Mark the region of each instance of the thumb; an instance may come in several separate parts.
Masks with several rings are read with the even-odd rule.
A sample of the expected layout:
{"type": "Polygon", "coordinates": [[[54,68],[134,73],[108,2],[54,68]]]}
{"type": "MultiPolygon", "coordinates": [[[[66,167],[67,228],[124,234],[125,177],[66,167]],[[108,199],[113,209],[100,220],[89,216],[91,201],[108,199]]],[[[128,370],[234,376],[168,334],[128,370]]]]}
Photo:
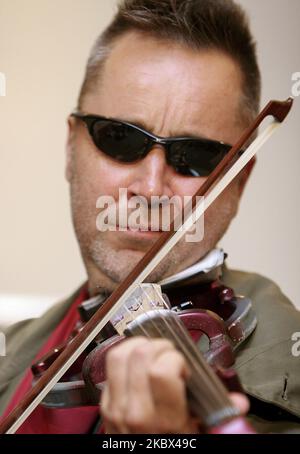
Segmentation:
{"type": "Polygon", "coordinates": [[[238,393],[230,393],[230,397],[232,402],[235,407],[239,409],[240,413],[244,415],[248,413],[250,406],[249,400],[248,399],[244,394],[238,393]]]}

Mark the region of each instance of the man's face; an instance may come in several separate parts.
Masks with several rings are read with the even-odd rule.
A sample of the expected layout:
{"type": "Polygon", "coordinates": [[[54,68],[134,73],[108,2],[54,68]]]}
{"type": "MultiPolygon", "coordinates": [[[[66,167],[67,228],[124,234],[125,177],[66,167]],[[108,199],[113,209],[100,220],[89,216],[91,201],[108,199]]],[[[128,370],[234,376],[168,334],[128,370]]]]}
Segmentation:
{"type": "MultiPolygon", "coordinates": [[[[123,120],[140,125],[146,130],[162,137],[181,136],[196,136],[234,144],[246,127],[238,120],[241,96],[241,75],[238,66],[225,54],[214,51],[197,52],[135,33],[128,33],[117,41],[106,63],[98,83],[84,99],[82,109],[85,112],[123,120]]],[[[112,290],[128,273],[157,239],[159,233],[149,232],[115,231],[99,232],[96,227],[96,218],[99,212],[95,204],[100,195],[112,195],[118,204],[119,188],[127,188],[129,200],[132,196],[142,196],[150,201],[151,196],[192,196],[204,182],[204,178],[182,176],[166,163],[164,147],[156,145],[143,160],[132,164],[122,164],[108,157],[96,148],[82,122],[73,119],[69,121],[70,129],[68,142],[67,177],[70,182],[73,219],[76,232],[88,274],[91,294],[97,293],[97,286],[112,290]]],[[[213,248],[222,236],[236,212],[243,180],[237,180],[224,192],[205,214],[205,239],[199,243],[188,243],[182,240],[161,263],[149,278],[153,281],[158,281],[193,264],[213,248]]]]}

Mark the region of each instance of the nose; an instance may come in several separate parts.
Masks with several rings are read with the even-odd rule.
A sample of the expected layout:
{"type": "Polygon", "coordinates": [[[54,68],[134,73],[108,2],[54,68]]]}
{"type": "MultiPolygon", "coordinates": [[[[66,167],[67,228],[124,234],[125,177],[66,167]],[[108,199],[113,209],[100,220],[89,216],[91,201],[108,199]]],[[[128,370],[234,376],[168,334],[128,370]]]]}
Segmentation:
{"type": "Polygon", "coordinates": [[[170,179],[169,177],[170,169],[166,161],[164,146],[159,145],[155,145],[143,160],[138,163],[131,183],[128,188],[132,195],[144,196],[149,201],[151,200],[151,196],[165,196],[172,197],[172,191],[169,185],[170,179]]]}

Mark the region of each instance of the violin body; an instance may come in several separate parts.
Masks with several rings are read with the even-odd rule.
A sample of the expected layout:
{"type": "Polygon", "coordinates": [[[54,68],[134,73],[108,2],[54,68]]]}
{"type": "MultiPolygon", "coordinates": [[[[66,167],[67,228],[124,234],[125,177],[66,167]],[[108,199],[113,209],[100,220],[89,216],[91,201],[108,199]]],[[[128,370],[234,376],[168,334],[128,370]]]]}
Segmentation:
{"type": "MultiPolygon", "coordinates": [[[[163,290],[169,295],[166,299],[185,326],[194,342],[225,385],[229,391],[242,391],[236,372],[231,368],[234,364],[234,351],[252,332],[256,325],[256,318],[249,300],[242,297],[236,297],[232,289],[223,286],[219,279],[209,283],[192,285],[163,290]]],[[[125,339],[125,335],[118,335],[110,323],[108,324],[89,348],[78,359],[69,370],[44,399],[42,405],[48,408],[68,408],[93,405],[98,406],[105,381],[105,361],[107,352],[125,339]]],[[[68,343],[60,346],[31,367],[36,381],[44,373],[68,343]]]]}

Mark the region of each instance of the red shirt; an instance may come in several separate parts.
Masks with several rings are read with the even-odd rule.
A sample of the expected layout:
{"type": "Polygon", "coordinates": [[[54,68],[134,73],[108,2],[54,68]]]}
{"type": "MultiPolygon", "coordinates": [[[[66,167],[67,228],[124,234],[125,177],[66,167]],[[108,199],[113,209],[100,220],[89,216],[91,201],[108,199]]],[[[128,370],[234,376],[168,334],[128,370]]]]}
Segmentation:
{"type": "MultiPolygon", "coordinates": [[[[31,414],[18,430],[17,434],[82,434],[89,433],[93,428],[99,415],[99,408],[94,406],[92,407],[83,407],[60,409],[50,409],[39,405],[31,414]]],[[[37,360],[62,343],[67,341],[80,318],[77,308],[88,296],[86,288],[83,288],[80,294],[58,326],[50,336],[37,355],[35,361],[37,360]]],[[[25,373],[24,377],[18,387],[9,404],[4,413],[4,417],[8,415],[16,406],[30,389],[34,378],[30,367],[25,373]]]]}

